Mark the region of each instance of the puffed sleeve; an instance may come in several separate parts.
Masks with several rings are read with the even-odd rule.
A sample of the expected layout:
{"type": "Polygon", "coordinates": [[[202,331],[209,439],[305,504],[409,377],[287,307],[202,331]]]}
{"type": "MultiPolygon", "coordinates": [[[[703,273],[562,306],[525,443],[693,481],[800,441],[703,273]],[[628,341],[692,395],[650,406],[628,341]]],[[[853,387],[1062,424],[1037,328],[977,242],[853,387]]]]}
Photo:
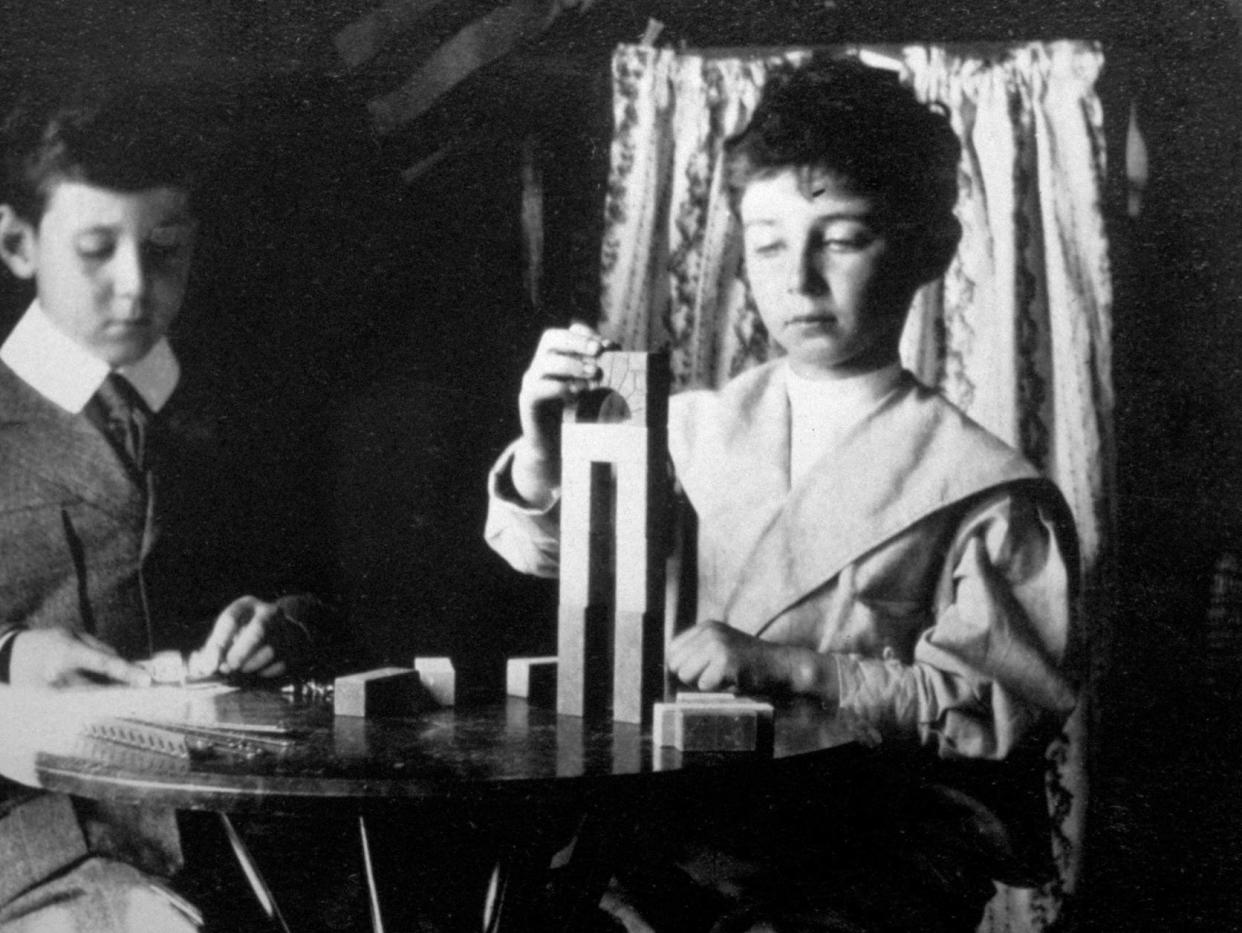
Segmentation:
{"type": "Polygon", "coordinates": [[[560,543],[559,534],[559,492],[547,509],[535,509],[525,504],[514,490],[511,476],[516,441],[500,457],[489,473],[488,481],[489,501],[484,536],[489,546],[519,572],[553,579],[558,575],[560,543]]]}
{"type": "Polygon", "coordinates": [[[912,663],[850,654],[835,655],[840,705],[876,723],[883,731],[916,736],[923,744],[936,746],[941,757],[1003,759],[1029,735],[1064,720],[1077,700],[1068,657],[1074,608],[1074,578],[1061,535],[1064,527],[1054,503],[1042,503],[1022,492],[1007,491],[987,497],[964,516],[954,537],[935,595],[933,619],[915,643],[912,663]]]}

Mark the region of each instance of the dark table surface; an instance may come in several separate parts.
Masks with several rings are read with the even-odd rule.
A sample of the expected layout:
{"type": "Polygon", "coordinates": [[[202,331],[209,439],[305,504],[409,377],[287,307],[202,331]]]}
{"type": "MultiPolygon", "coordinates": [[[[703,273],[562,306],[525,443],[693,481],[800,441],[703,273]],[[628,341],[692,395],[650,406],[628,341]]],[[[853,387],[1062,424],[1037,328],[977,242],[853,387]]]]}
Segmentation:
{"type": "Polygon", "coordinates": [[[266,691],[240,691],[212,697],[217,722],[283,727],[289,745],[246,756],[210,749],[187,758],[155,753],[97,738],[81,738],[68,752],[40,753],[35,760],[38,779],[43,788],[91,798],[196,809],[274,811],[324,804],[327,797],[360,811],[411,798],[442,799],[484,795],[587,791],[605,783],[619,790],[625,783],[697,779],[705,769],[727,768],[734,774],[782,767],[780,761],[815,753],[847,758],[861,752],[859,729],[815,704],[798,702],[777,709],[773,755],[682,753],[670,748],[653,748],[649,727],[563,716],[516,698],[436,710],[405,718],[367,719],[333,716],[330,706],[266,691]]]}

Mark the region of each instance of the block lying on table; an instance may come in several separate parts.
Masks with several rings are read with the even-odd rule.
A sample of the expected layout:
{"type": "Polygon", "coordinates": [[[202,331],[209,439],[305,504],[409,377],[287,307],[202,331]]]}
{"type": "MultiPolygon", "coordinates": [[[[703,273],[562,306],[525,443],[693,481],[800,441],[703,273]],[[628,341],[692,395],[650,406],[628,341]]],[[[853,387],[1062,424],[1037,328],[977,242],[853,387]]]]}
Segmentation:
{"type": "Polygon", "coordinates": [[[412,715],[428,707],[428,695],[421,682],[419,672],[410,668],[387,667],[338,677],[334,680],[333,704],[334,714],[338,716],[372,717],[412,715]]]}
{"type": "Polygon", "coordinates": [[[697,698],[692,694],[681,694],[675,703],[655,703],[653,721],[653,742],[658,747],[672,747],[684,752],[755,752],[770,755],[773,744],[773,707],[769,703],[730,695],[712,694],[697,698]]]}
{"type": "Polygon", "coordinates": [[[755,703],[760,702],[728,692],[677,691],[675,698],[676,704],[691,704],[695,705],[712,704],[725,704],[736,705],[740,703],[755,703]]]}
{"type": "Polygon", "coordinates": [[[525,698],[534,706],[550,708],[555,706],[557,675],[557,659],[554,655],[546,657],[521,657],[508,659],[506,670],[506,693],[510,696],[525,698]]]}
{"type": "Polygon", "coordinates": [[[456,671],[450,657],[415,657],[414,668],[419,675],[422,685],[439,706],[452,706],[456,703],[458,688],[456,671]]]}

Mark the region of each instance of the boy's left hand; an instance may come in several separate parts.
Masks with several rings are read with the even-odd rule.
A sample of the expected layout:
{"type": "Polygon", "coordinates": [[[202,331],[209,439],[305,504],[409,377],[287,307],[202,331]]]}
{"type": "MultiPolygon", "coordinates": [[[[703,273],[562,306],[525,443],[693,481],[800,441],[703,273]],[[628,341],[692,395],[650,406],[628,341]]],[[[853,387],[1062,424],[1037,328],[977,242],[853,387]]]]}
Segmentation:
{"type": "Polygon", "coordinates": [[[192,654],[189,661],[190,673],[194,676],[208,676],[216,673],[253,675],[264,678],[274,678],[284,674],[296,663],[299,644],[305,640],[304,630],[285,615],[278,605],[252,596],[244,596],[234,601],[222,611],[202,648],[192,654]]]}
{"type": "Polygon", "coordinates": [[[696,625],[680,634],[669,643],[666,660],[669,670],[682,682],[703,691],[711,691],[734,687],[747,691],[762,693],[787,691],[790,686],[785,664],[786,646],[766,642],[717,621],[707,621],[696,625]]]}

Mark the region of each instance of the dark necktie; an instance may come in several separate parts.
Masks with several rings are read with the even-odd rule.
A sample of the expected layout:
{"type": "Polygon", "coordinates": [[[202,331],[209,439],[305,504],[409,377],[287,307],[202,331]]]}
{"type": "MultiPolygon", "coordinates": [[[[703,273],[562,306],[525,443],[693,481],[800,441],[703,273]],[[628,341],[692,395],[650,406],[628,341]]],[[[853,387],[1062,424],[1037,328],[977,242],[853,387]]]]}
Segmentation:
{"type": "Polygon", "coordinates": [[[140,475],[146,470],[148,457],[147,442],[153,416],[150,408],[130,383],[116,372],[111,372],[95,393],[103,416],[103,427],[116,448],[125,456],[130,466],[140,475]]]}

